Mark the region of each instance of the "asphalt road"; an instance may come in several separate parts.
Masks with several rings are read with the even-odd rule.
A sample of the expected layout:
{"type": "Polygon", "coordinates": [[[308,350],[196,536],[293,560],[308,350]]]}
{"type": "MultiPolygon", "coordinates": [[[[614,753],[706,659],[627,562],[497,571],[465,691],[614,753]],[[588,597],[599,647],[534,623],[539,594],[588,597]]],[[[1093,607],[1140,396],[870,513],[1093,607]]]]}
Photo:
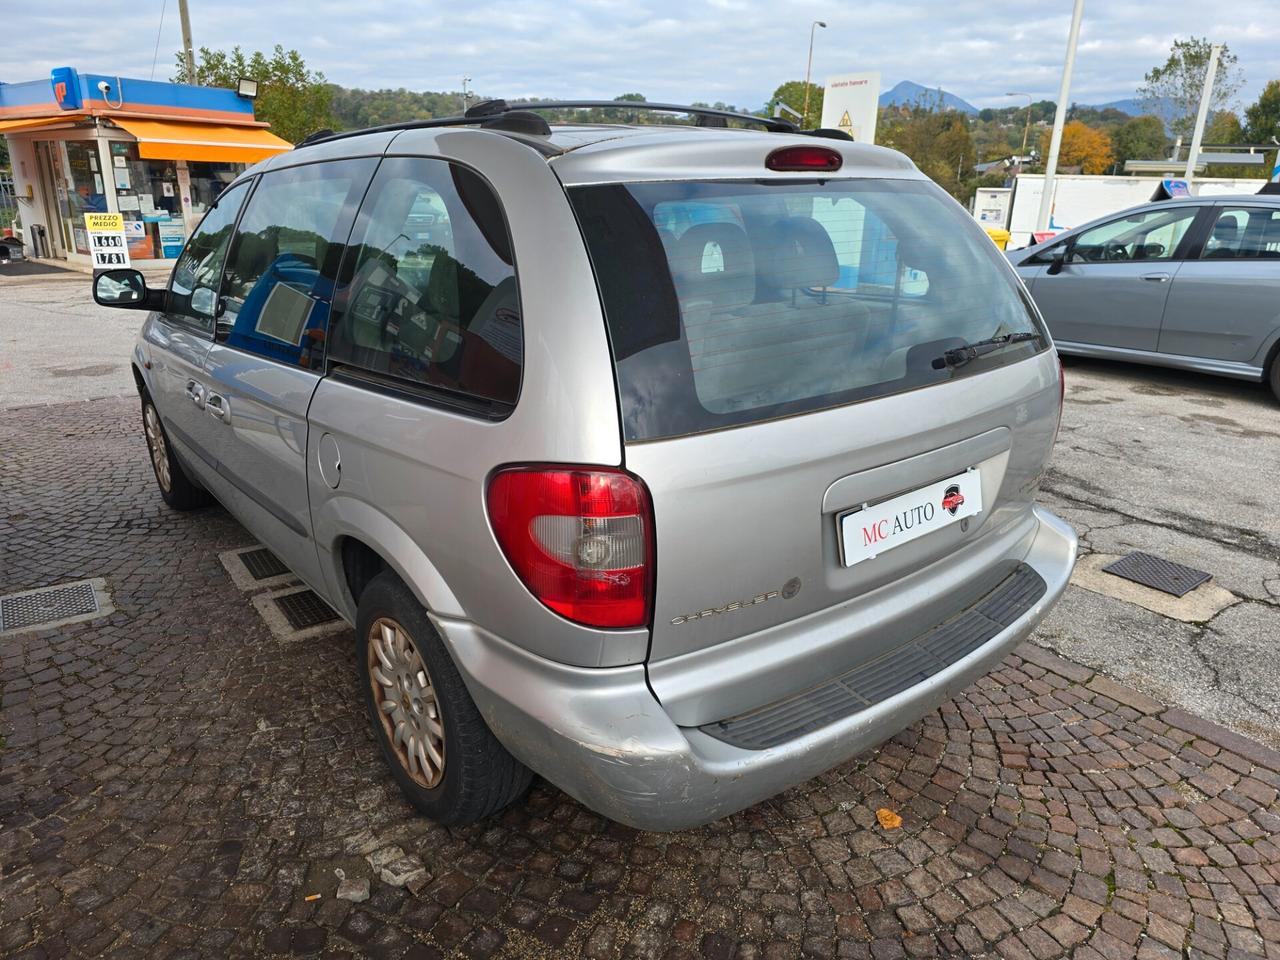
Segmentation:
{"type": "Polygon", "coordinates": [[[10,267],[0,265],[0,410],[21,406],[65,402],[130,393],[134,388],[128,360],[144,313],[100,307],[92,302],[89,275],[70,271],[44,276],[17,276],[10,267]]]}
{"type": "MultiPolygon", "coordinates": [[[[1073,585],[1033,640],[1066,657],[1129,682],[1138,689],[1276,747],[1280,744],[1280,512],[1274,508],[1280,465],[1280,407],[1265,386],[1128,364],[1067,360],[1067,398],[1060,437],[1044,486],[1044,501],[1076,526],[1084,553],[1122,554],[1140,549],[1211,573],[1210,588],[1230,591],[1222,610],[1191,623],[1171,618],[1134,603],[1122,580],[1101,576],[1116,589],[1103,593],[1073,585]]],[[[0,273],[0,409],[134,393],[128,359],[142,314],[94,306],[84,274],[20,279],[0,273]]]]}

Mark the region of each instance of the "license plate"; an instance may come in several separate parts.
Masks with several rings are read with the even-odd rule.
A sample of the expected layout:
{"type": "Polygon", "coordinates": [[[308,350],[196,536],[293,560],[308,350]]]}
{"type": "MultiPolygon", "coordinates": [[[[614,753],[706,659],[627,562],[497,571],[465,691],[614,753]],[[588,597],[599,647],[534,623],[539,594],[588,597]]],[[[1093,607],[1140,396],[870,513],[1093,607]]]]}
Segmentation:
{"type": "Polygon", "coordinates": [[[880,503],[844,513],[838,518],[843,565],[848,567],[981,512],[982,500],[980,472],[974,469],[880,503]]]}

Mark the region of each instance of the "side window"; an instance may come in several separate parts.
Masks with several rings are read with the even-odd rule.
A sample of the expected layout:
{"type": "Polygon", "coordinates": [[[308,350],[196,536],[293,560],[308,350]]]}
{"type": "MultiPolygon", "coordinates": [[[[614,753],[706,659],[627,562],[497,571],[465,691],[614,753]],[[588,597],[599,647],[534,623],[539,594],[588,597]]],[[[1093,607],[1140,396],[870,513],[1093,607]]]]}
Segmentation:
{"type": "Polygon", "coordinates": [[[498,201],[489,186],[475,173],[446,161],[420,158],[387,158],[382,162],[362,206],[351,240],[352,254],[344,268],[343,310],[332,331],[329,358],[362,370],[491,404],[513,405],[518,395],[522,362],[522,331],[519,299],[510,241],[498,201]]]}
{"type": "Polygon", "coordinates": [[[1280,208],[1257,208],[1225,207],[1220,210],[1201,255],[1202,259],[1280,259],[1280,208]]]}
{"type": "Polygon", "coordinates": [[[169,316],[195,326],[211,336],[214,328],[218,286],[236,217],[249,191],[248,181],[236,185],[224,192],[190,237],[174,269],[167,297],[166,312],[169,316]]]}
{"type": "Polygon", "coordinates": [[[337,273],[356,207],[377,161],[369,158],[311,164],[264,174],[250,198],[231,245],[222,288],[221,311],[216,326],[216,340],[260,356],[313,369],[322,366],[326,331],[337,273]]]}
{"type": "Polygon", "coordinates": [[[1149,210],[1097,226],[1083,232],[1076,237],[1070,259],[1072,263],[1107,262],[1139,262],[1171,260],[1174,256],[1178,247],[1198,212],[1197,207],[1174,207],[1149,210]]]}

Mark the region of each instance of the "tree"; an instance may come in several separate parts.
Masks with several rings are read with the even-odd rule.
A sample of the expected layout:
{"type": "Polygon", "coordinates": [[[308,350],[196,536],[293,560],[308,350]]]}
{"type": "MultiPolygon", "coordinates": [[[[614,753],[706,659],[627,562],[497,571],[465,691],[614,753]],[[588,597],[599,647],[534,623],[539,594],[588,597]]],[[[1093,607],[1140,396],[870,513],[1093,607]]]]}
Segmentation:
{"type": "MultiPolygon", "coordinates": [[[[311,133],[336,125],[331,115],[332,90],[322,73],[308,70],[298,50],[286,50],[277,43],[270,57],[258,51],[247,55],[237,45],[229,52],[201,47],[197,56],[196,81],[199,85],[235,88],[240,77],[258,80],[258,96],[255,103],[255,117],[271,123],[274,133],[295,144],[311,133]]],[[[174,82],[186,82],[186,57],[179,52],[174,82]]]]}
{"type": "Polygon", "coordinates": [[[1132,159],[1162,159],[1166,156],[1168,145],[1164,124],[1158,117],[1148,115],[1133,118],[1121,125],[1112,136],[1112,151],[1116,162],[1120,164],[1132,159]]]}
{"type": "Polygon", "coordinates": [[[1243,125],[1235,112],[1230,110],[1223,110],[1211,115],[1207,122],[1203,137],[1203,144],[1224,145],[1234,145],[1243,143],[1246,139],[1243,125]]]}
{"type": "MultiPolygon", "coordinates": [[[[1084,174],[1101,174],[1106,172],[1113,162],[1112,144],[1109,136],[1103,131],[1092,128],[1081,121],[1074,120],[1064,126],[1059,155],[1059,165],[1063,167],[1080,167],[1084,174]]],[[[1048,156],[1051,133],[1046,130],[1041,145],[1042,154],[1048,156]]]]}
{"type": "MultiPolygon", "coordinates": [[[[766,112],[771,116],[779,102],[798,113],[804,112],[805,96],[805,85],[803,81],[789,81],[778,87],[766,105],[766,112]]],[[[804,114],[803,121],[798,121],[802,129],[811,129],[817,127],[821,120],[824,90],[822,86],[810,83],[809,87],[808,110],[804,114]]],[[[784,113],[786,119],[795,119],[792,115],[784,113]]]]}
{"type": "Polygon", "coordinates": [[[1250,143],[1270,143],[1273,137],[1280,138],[1280,80],[1272,80],[1266,84],[1257,102],[1245,110],[1246,128],[1246,135],[1250,143]]]}
{"type": "Polygon", "coordinates": [[[908,156],[920,170],[962,202],[966,202],[974,189],[974,146],[964,116],[953,111],[939,111],[922,102],[908,106],[889,107],[882,110],[878,124],[877,142],[900,151],[908,156]]]}
{"type": "MultiPolygon", "coordinates": [[[[1189,40],[1175,40],[1165,65],[1155,67],[1145,75],[1145,82],[1137,91],[1145,112],[1154,114],[1168,121],[1174,133],[1186,137],[1192,134],[1200,102],[1212,45],[1209,40],[1192,36],[1189,40]]],[[[1242,83],[1236,56],[1223,44],[1210,102],[1210,110],[1217,111],[1228,109],[1242,83]]]]}

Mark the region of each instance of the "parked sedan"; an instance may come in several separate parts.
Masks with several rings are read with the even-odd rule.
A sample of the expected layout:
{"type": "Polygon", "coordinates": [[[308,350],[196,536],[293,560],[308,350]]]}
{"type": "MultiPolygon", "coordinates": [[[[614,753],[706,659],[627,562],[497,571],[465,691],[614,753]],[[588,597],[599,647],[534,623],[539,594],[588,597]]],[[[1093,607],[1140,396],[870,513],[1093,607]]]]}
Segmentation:
{"type": "Polygon", "coordinates": [[[1268,383],[1280,399],[1280,195],[1188,198],[1147,204],[1090,223],[1008,255],[1038,304],[1061,353],[1155,364],[1268,383]]]}

